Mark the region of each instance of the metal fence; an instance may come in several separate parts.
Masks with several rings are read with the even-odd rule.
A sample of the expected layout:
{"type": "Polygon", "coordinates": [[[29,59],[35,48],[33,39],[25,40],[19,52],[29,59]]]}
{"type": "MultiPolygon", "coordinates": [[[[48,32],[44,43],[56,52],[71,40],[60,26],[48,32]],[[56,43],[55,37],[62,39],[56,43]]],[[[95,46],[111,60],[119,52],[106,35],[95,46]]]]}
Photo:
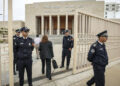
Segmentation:
{"type": "Polygon", "coordinates": [[[87,69],[91,68],[91,64],[87,61],[87,55],[90,47],[92,43],[94,43],[97,39],[96,34],[97,34],[102,31],[107,30],[108,32],[108,36],[109,34],[108,40],[106,44],[109,57],[109,61],[112,61],[118,59],[120,56],[120,33],[119,35],[120,29],[120,23],[115,22],[102,18],[92,15],[87,14],[89,13],[85,13],[78,11],[77,10],[75,14],[74,31],[74,40],[75,38],[74,45],[75,46],[74,49],[73,68],[73,72],[74,74],[76,73],[80,73],[78,72],[85,71],[87,69]]]}
{"type": "Polygon", "coordinates": [[[9,64],[8,51],[8,44],[0,44],[0,86],[3,85],[1,86],[6,86],[8,84],[9,76],[9,64]]]}

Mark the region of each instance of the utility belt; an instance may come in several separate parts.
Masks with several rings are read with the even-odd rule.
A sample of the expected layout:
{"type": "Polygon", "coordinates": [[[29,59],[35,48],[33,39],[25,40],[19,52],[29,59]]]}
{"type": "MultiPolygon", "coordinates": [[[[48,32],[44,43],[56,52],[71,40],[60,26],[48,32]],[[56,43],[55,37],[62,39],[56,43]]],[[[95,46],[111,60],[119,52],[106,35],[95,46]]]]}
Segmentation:
{"type": "Polygon", "coordinates": [[[63,48],[63,50],[69,50],[69,48],[63,48]]]}
{"type": "Polygon", "coordinates": [[[30,57],[21,57],[23,58],[18,58],[18,60],[32,60],[32,58],[30,57]]]}

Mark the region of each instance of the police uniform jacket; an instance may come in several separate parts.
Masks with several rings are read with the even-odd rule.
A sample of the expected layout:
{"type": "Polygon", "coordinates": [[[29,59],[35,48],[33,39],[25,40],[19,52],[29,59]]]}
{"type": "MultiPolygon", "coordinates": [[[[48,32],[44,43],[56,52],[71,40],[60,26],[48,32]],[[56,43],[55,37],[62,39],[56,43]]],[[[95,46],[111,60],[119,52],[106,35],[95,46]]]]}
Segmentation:
{"type": "Polygon", "coordinates": [[[14,59],[17,60],[17,52],[18,52],[15,48],[17,44],[16,44],[20,37],[19,37],[15,35],[13,37],[13,49],[14,55],[14,59]]]}
{"type": "Polygon", "coordinates": [[[71,36],[64,36],[63,39],[63,49],[66,49],[73,48],[73,39],[72,41],[73,37],[71,36]]]}
{"type": "Polygon", "coordinates": [[[22,37],[20,38],[19,39],[17,42],[16,48],[15,48],[18,52],[17,51],[18,59],[19,60],[32,59],[32,52],[34,48],[34,46],[32,44],[35,42],[31,39],[33,38],[27,37],[26,39],[22,37]]]}
{"type": "Polygon", "coordinates": [[[97,41],[98,42],[93,43],[88,54],[88,59],[91,63],[92,62],[93,65],[96,64],[103,66],[106,66],[108,63],[108,57],[106,49],[105,44],[101,44],[97,41]]]}

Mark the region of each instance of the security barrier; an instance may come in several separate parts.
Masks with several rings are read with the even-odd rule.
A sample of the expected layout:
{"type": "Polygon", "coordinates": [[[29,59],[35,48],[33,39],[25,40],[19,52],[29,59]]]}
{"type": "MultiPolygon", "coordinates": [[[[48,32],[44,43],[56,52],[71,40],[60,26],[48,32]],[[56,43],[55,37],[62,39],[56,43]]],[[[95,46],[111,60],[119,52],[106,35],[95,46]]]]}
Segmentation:
{"type": "Polygon", "coordinates": [[[8,44],[0,44],[0,86],[6,86],[8,84],[9,76],[9,64],[8,51],[8,44]]]}
{"type": "Polygon", "coordinates": [[[120,29],[120,23],[115,22],[102,18],[89,14],[84,12],[76,11],[75,15],[74,24],[74,48],[73,69],[73,74],[78,73],[82,71],[86,71],[84,70],[91,68],[91,64],[87,61],[87,55],[90,47],[92,43],[94,43],[97,39],[96,34],[98,34],[98,33],[103,31],[106,30],[108,31],[108,36],[109,34],[108,40],[106,44],[109,58],[109,61],[112,61],[118,59],[120,56],[120,33],[119,35],[120,29]]]}

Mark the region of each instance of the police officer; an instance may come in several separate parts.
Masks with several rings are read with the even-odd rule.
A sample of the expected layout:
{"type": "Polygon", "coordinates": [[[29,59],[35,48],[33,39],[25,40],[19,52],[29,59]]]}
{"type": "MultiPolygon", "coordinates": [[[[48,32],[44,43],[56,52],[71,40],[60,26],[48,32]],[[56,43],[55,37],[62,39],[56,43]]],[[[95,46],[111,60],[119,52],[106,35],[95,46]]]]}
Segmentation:
{"type": "Polygon", "coordinates": [[[17,40],[17,44],[16,48],[18,51],[18,62],[19,74],[19,78],[20,86],[23,86],[24,82],[24,75],[25,69],[26,69],[28,80],[29,86],[32,86],[32,52],[34,48],[34,43],[32,39],[33,38],[28,37],[29,29],[25,27],[24,27],[22,28],[21,29],[22,36],[19,40],[18,42],[17,40]]]}
{"type": "Polygon", "coordinates": [[[64,66],[64,61],[66,56],[67,60],[67,66],[66,68],[68,71],[70,62],[71,55],[71,51],[73,47],[73,37],[71,35],[70,37],[69,30],[65,30],[65,36],[63,38],[63,47],[62,56],[62,60],[60,68],[63,68],[64,66]]]}
{"type": "Polygon", "coordinates": [[[87,82],[87,86],[93,86],[91,85],[95,83],[96,85],[94,86],[105,86],[105,74],[104,76],[106,66],[108,63],[108,57],[106,49],[105,42],[106,42],[108,37],[107,32],[108,31],[104,31],[96,35],[98,36],[98,41],[97,41],[94,43],[92,45],[88,54],[88,61],[92,62],[94,72],[94,76],[87,82]]]}
{"type": "Polygon", "coordinates": [[[17,59],[17,51],[15,49],[17,39],[18,41],[20,37],[20,30],[18,28],[15,32],[17,33],[13,36],[13,49],[14,57],[14,61],[13,61],[14,63],[13,67],[14,65],[13,71],[14,69],[14,75],[16,75],[16,71],[18,70],[17,59]]]}

